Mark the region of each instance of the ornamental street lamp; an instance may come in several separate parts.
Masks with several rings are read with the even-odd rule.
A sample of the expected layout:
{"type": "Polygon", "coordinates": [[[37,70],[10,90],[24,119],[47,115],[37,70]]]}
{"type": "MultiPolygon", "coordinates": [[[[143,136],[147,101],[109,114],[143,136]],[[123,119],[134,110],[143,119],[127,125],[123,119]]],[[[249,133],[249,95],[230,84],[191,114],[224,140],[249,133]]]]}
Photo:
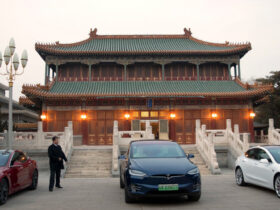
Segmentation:
{"type": "MultiPolygon", "coordinates": [[[[8,130],[8,140],[7,144],[8,149],[11,149],[11,143],[13,140],[13,133],[12,108],[13,103],[12,99],[13,87],[13,80],[14,82],[16,76],[18,75],[22,75],[24,73],[24,69],[26,66],[28,59],[27,51],[25,49],[22,53],[21,60],[22,69],[22,73],[18,71],[19,65],[19,58],[17,53],[14,53],[16,47],[15,46],[15,42],[13,38],[11,38],[9,44],[6,48],[4,52],[4,61],[6,65],[6,70],[4,70],[4,73],[0,73],[2,75],[7,76],[7,79],[9,83],[9,109],[8,130]],[[10,66],[8,66],[9,64],[10,62],[10,66]]],[[[0,68],[3,60],[2,57],[2,53],[0,51],[0,68]]]]}

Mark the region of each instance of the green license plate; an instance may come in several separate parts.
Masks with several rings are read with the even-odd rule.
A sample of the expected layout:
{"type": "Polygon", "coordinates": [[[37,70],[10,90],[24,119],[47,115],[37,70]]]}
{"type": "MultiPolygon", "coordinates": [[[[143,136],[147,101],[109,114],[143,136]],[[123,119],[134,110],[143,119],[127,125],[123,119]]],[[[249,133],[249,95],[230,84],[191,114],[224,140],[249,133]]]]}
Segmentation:
{"type": "Polygon", "coordinates": [[[178,184],[161,184],[159,185],[158,186],[158,190],[161,191],[178,191],[179,189],[178,184]]]}

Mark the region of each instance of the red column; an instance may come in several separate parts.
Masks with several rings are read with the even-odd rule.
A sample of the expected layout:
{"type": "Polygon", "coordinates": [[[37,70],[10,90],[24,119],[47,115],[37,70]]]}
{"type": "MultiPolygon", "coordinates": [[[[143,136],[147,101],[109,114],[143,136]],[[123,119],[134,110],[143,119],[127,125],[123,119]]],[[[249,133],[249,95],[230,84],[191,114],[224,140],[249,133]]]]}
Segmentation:
{"type": "Polygon", "coordinates": [[[215,118],[211,118],[210,122],[211,124],[211,128],[209,129],[217,129],[216,126],[216,119],[215,118]]]}
{"type": "Polygon", "coordinates": [[[47,121],[45,120],[43,121],[42,122],[43,128],[43,132],[47,132],[47,121]]]}
{"type": "Polygon", "coordinates": [[[175,124],[175,120],[170,120],[169,123],[169,137],[170,139],[175,141],[176,139],[175,124]]]}
{"type": "Polygon", "coordinates": [[[249,131],[251,135],[251,142],[255,142],[254,125],[253,127],[253,118],[249,118],[249,123],[248,121],[249,125],[249,131]]]}
{"type": "Polygon", "coordinates": [[[125,120],[124,123],[124,130],[126,131],[130,131],[131,129],[130,120],[125,120]]]}

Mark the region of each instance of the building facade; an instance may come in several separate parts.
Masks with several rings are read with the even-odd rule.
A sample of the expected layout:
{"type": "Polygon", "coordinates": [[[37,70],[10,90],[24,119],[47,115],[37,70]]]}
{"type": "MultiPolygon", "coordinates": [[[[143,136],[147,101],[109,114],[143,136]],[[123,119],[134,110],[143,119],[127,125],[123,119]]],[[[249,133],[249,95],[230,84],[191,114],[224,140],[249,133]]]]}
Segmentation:
{"type": "Polygon", "coordinates": [[[207,42],[194,38],[190,30],[185,28],[183,34],[177,35],[98,35],[96,29],[90,31],[89,38],[80,42],[69,44],[62,44],[58,42],[54,44],[46,44],[36,43],[35,48],[46,64],[44,85],[24,85],[22,91],[28,99],[22,99],[23,104],[27,101],[42,110],[43,127],[45,131],[62,131],[66,125],[68,121],[73,121],[74,135],[81,138],[82,144],[97,145],[112,144],[113,126],[114,119],[118,121],[120,130],[145,130],[145,123],[148,119],[152,126],[155,137],[174,140],[181,144],[195,144],[195,120],[199,119],[211,129],[224,129],[226,125],[226,119],[231,119],[234,124],[239,124],[241,132],[250,132],[252,141],[254,137],[253,126],[253,101],[262,97],[271,90],[271,86],[249,85],[241,82],[241,75],[240,60],[251,48],[251,43],[239,44],[232,44],[227,42],[220,44],[207,42]]]}
{"type": "MultiPolygon", "coordinates": [[[[14,128],[16,131],[23,130],[29,130],[36,129],[36,127],[34,129],[34,125],[36,126],[38,120],[40,119],[38,113],[33,110],[26,107],[25,107],[16,101],[13,101],[13,118],[14,128]],[[32,126],[33,127],[27,129],[26,126],[28,127],[32,126]]],[[[8,125],[8,116],[9,112],[8,109],[9,103],[9,99],[6,95],[6,91],[10,90],[9,89],[8,86],[4,85],[0,83],[0,118],[1,124],[5,124],[8,125]]],[[[6,129],[8,128],[3,128],[6,129]]]]}

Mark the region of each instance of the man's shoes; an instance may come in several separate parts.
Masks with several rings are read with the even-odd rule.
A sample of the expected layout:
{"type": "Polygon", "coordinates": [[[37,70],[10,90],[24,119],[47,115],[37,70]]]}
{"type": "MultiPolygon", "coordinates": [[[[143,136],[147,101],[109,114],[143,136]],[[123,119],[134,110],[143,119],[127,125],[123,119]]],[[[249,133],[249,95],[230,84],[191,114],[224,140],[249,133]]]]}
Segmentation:
{"type": "Polygon", "coordinates": [[[54,190],[50,188],[49,191],[52,192],[54,190]]]}
{"type": "Polygon", "coordinates": [[[63,187],[59,185],[60,186],[56,186],[56,188],[58,188],[62,189],[63,187]]]}

